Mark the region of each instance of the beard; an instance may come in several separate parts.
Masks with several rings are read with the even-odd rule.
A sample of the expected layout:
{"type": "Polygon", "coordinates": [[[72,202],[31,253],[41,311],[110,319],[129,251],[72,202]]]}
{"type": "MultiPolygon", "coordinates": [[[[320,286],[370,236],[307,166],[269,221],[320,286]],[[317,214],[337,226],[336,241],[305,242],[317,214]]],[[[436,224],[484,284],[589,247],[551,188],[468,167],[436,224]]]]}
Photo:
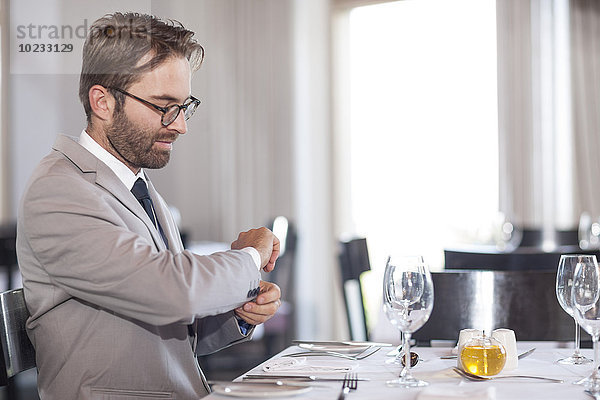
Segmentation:
{"type": "Polygon", "coordinates": [[[106,135],[108,140],[116,152],[132,167],[137,168],[157,169],[165,167],[170,159],[170,150],[153,148],[155,141],[167,141],[174,142],[177,138],[179,134],[160,133],[151,129],[139,126],[129,120],[124,111],[120,110],[116,115],[111,126],[107,128],[106,135]]]}

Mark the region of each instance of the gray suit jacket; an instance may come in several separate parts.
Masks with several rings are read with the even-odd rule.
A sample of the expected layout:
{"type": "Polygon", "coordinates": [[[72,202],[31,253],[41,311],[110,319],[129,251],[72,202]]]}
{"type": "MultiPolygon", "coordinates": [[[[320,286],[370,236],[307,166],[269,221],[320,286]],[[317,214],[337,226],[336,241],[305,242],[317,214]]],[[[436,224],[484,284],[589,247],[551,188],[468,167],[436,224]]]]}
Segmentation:
{"type": "Polygon", "coordinates": [[[164,201],[149,183],[149,189],[159,221],[169,242],[168,251],[141,205],[110,169],[71,138],[59,136],[51,153],[42,160],[31,177],[20,205],[18,223],[17,250],[27,305],[31,315],[27,323],[28,333],[36,350],[36,359],[39,372],[38,389],[43,400],[122,399],[158,398],[165,399],[196,399],[207,394],[193,353],[206,354],[247,338],[241,334],[232,310],[250,299],[261,277],[250,255],[240,251],[229,251],[201,257],[183,249],[178,230],[164,201]],[[189,324],[198,335],[189,335],[189,324]]]}

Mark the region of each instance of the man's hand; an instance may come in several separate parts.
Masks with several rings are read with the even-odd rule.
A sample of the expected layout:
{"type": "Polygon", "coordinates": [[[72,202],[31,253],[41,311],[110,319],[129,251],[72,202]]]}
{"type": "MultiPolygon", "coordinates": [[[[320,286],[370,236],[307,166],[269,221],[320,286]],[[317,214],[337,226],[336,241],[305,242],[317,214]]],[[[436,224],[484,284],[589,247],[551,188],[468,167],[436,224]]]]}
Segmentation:
{"type": "Polygon", "coordinates": [[[235,314],[251,325],[257,325],[263,323],[272,317],[281,305],[280,295],[281,296],[280,288],[276,284],[264,281],[260,281],[260,293],[256,299],[246,303],[241,307],[234,310],[235,314]]]}
{"type": "Polygon", "coordinates": [[[257,229],[252,229],[248,231],[240,233],[237,239],[231,245],[231,250],[238,250],[247,247],[254,247],[259,252],[261,259],[261,267],[264,271],[269,272],[273,270],[280,251],[280,243],[278,238],[267,228],[262,227],[257,229]]]}

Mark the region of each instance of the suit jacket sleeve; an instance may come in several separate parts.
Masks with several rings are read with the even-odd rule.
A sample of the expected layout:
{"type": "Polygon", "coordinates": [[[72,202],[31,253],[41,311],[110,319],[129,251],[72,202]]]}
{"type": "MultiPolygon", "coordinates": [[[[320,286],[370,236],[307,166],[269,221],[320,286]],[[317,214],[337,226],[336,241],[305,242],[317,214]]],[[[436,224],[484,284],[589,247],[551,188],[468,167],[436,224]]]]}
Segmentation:
{"type": "Polygon", "coordinates": [[[249,290],[258,285],[260,275],[249,254],[239,251],[227,251],[208,256],[200,256],[185,250],[179,253],[158,250],[150,238],[139,233],[147,230],[146,226],[113,195],[80,177],[68,174],[54,173],[39,176],[31,183],[23,199],[20,219],[23,225],[19,246],[29,249],[20,253],[30,258],[21,261],[24,268],[39,266],[28,271],[30,279],[51,282],[56,289],[52,299],[40,299],[49,303],[36,305],[39,314],[69,298],[74,297],[122,315],[140,320],[153,325],[180,323],[190,324],[196,319],[225,313],[248,301],[249,290]]]}
{"type": "Polygon", "coordinates": [[[213,353],[225,347],[249,340],[251,338],[254,328],[253,326],[246,335],[242,335],[239,328],[238,322],[232,311],[227,313],[203,318],[196,321],[195,328],[197,331],[197,342],[195,346],[195,353],[198,355],[205,355],[213,353]]]}

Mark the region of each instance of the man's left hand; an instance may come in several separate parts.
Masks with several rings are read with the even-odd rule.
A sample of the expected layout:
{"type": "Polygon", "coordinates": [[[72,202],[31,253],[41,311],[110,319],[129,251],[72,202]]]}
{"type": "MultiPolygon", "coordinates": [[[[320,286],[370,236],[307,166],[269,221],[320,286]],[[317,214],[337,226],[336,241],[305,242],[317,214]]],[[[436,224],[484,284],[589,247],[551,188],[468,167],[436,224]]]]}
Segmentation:
{"type": "Polygon", "coordinates": [[[246,303],[241,307],[234,310],[235,314],[251,325],[258,325],[265,322],[273,316],[281,305],[281,292],[279,287],[273,283],[264,281],[260,281],[260,294],[252,301],[246,303]]]}

